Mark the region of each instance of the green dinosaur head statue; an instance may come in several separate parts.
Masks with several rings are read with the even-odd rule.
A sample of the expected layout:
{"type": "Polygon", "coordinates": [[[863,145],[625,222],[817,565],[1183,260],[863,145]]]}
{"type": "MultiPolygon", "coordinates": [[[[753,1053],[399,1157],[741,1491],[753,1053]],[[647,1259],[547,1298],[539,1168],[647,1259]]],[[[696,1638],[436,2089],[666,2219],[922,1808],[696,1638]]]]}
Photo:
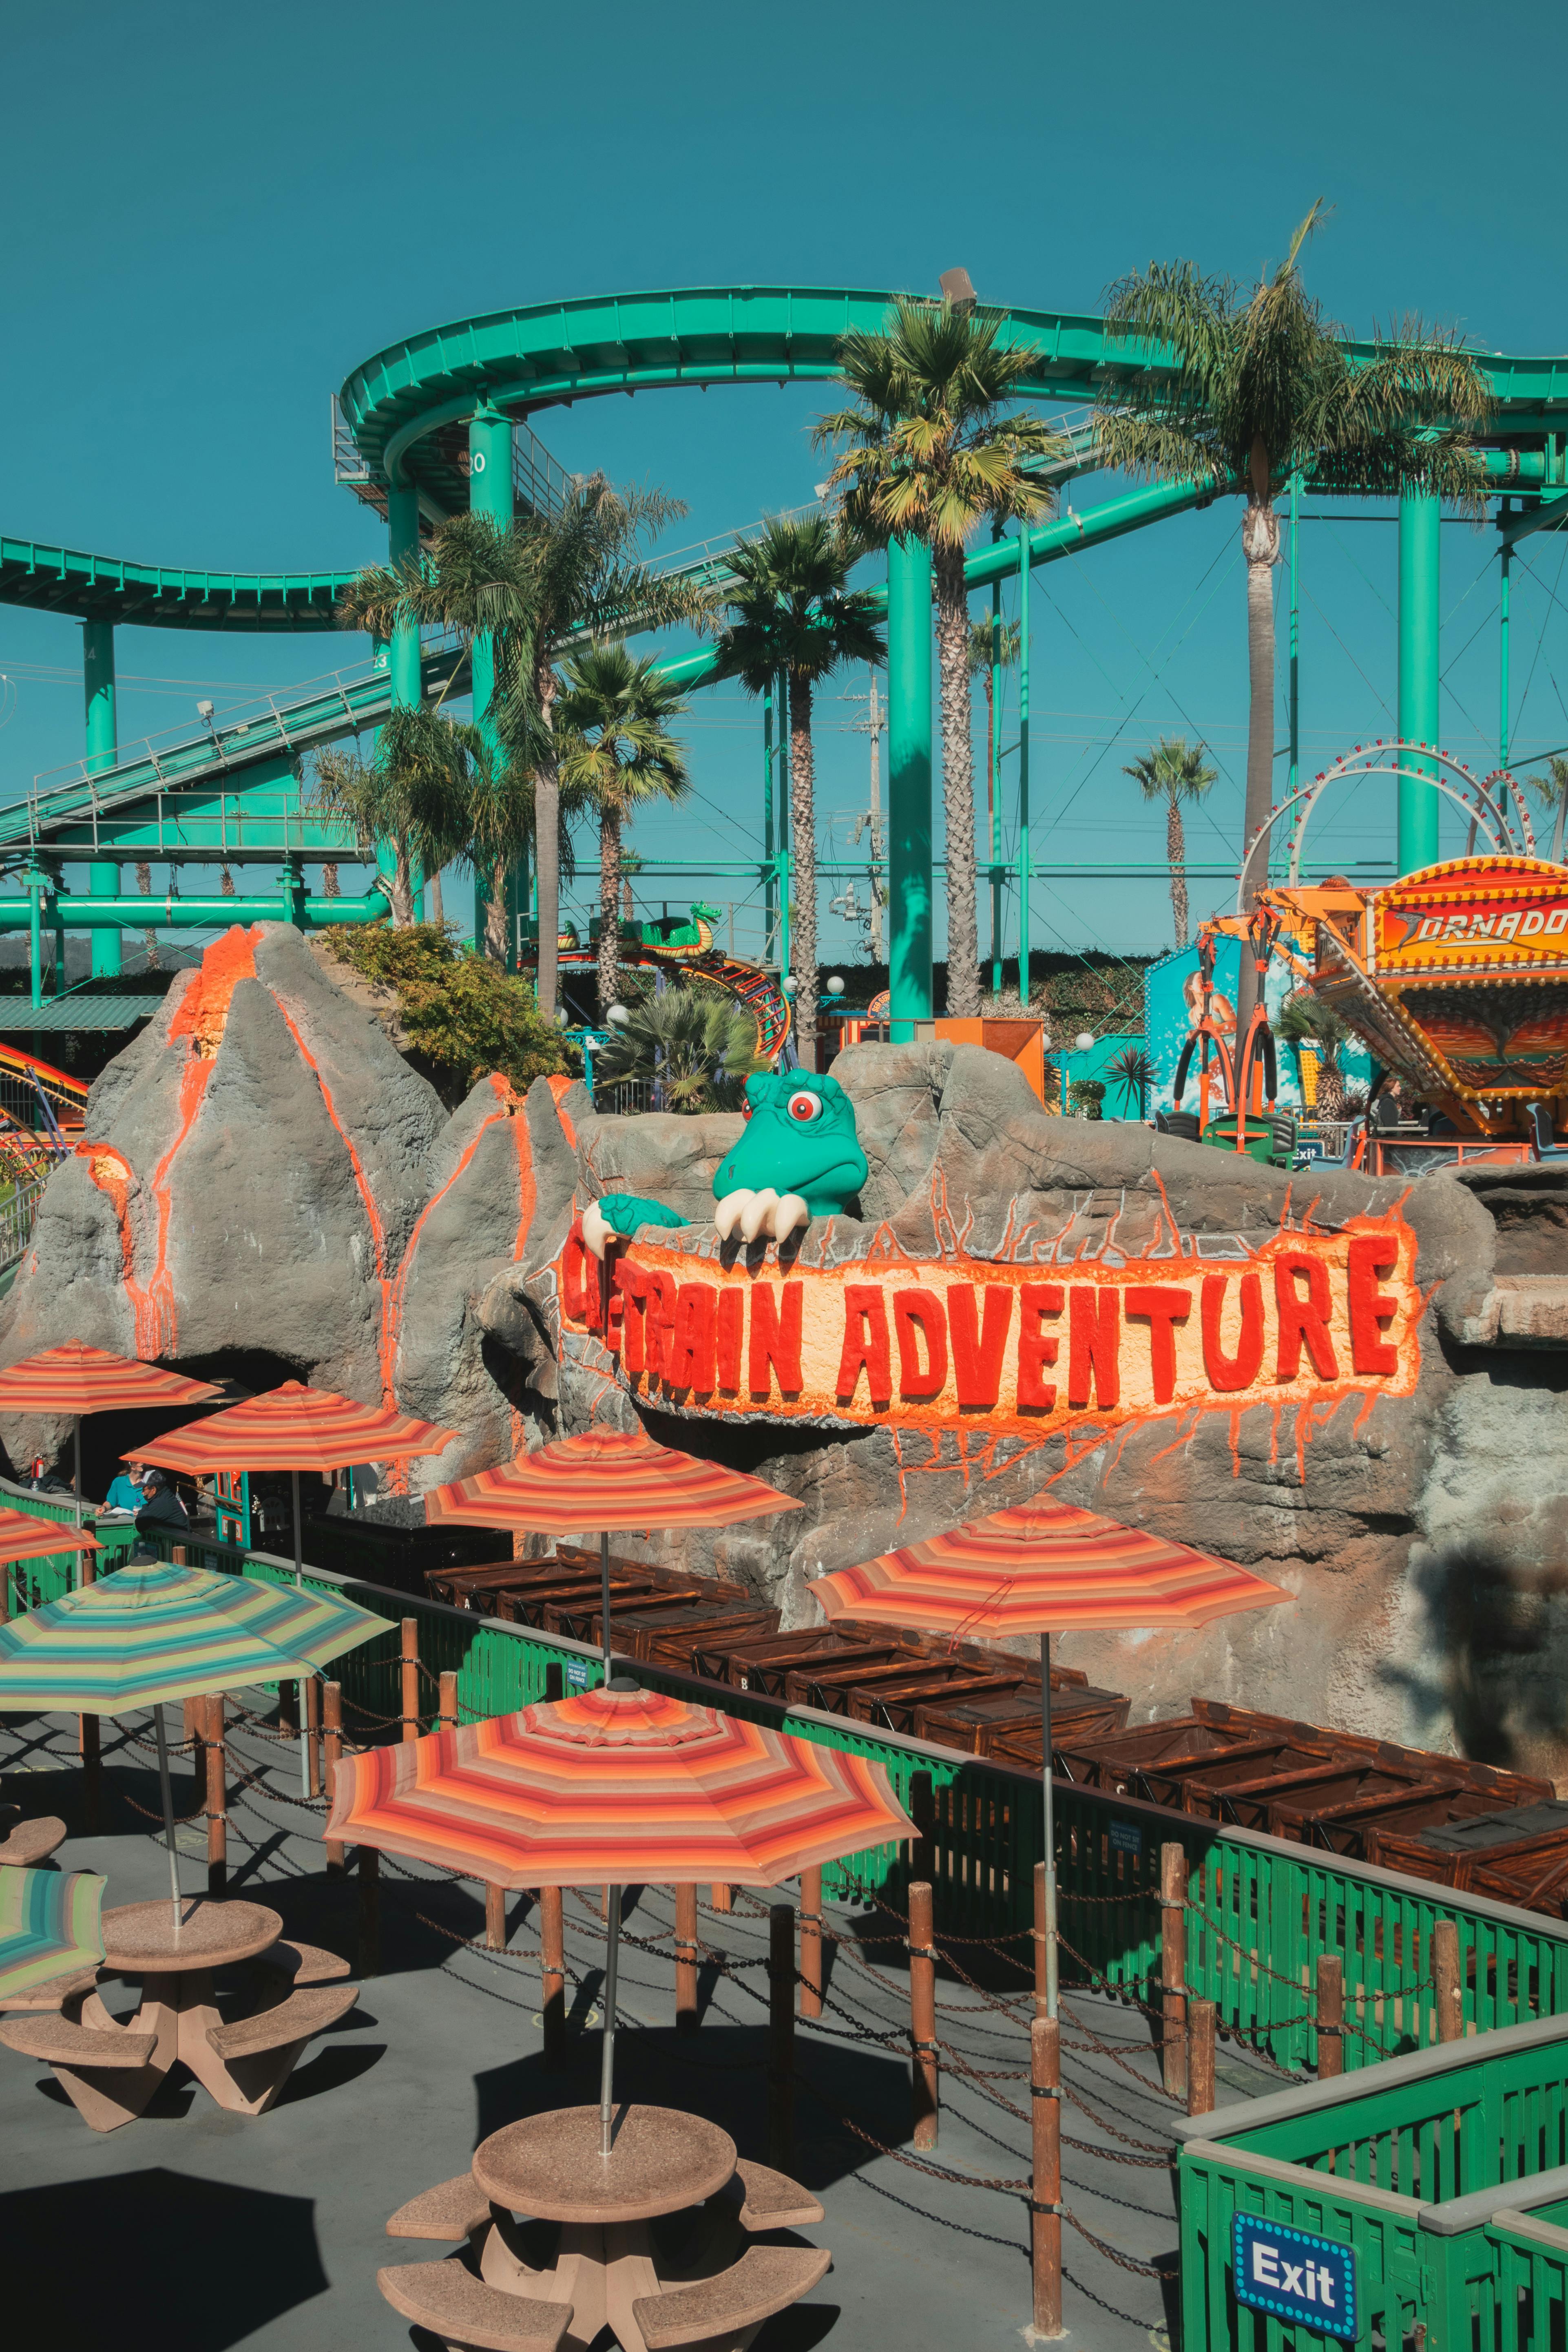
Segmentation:
{"type": "Polygon", "coordinates": [[[746,1126],[711,1180],[715,1199],[721,1204],[737,1193],[793,1195],[804,1201],[812,1215],[844,1213],[868,1179],[868,1162],[858,1142],[853,1103],[835,1077],[800,1071],[755,1074],[746,1083],[746,1126]]]}

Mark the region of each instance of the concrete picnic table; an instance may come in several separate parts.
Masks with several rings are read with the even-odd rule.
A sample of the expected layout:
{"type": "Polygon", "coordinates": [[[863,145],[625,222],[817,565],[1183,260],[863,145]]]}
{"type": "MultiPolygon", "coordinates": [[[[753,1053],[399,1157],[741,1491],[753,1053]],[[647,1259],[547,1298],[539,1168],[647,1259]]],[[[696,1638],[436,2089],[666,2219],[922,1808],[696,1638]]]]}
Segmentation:
{"type": "Polygon", "coordinates": [[[699,2116],[665,2107],[626,2104],[617,2111],[610,2157],[601,2156],[601,2113],[595,2105],[552,2111],[516,2122],[487,2138],[475,2152],[471,2172],[409,2201],[387,2224],[388,2235],[467,2241],[479,2257],[478,2273],[451,2260],[381,2270],[377,2283],[392,2307],[447,2340],[495,2347],[495,2352],[584,2351],[607,2325],[625,2352],[678,2352],[676,2347],[748,2339],[764,2318],[800,2299],[826,2273],[832,2257],[815,2247],[752,2245],[731,2261],[742,2235],[807,2225],[823,2218],[817,2200],[784,2176],[739,2158],[730,2135],[699,2116]],[[658,2259],[647,2225],[652,2219],[704,2207],[695,2237],[674,2267],[658,2259]],[[537,2269],[524,2261],[513,2215],[560,2224],[553,2263],[537,2269]]]}

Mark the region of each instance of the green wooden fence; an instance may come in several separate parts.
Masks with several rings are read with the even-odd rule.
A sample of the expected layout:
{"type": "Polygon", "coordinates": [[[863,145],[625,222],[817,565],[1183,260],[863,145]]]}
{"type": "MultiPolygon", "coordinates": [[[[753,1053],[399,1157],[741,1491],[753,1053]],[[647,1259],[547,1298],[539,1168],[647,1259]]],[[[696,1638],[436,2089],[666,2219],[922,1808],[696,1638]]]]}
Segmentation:
{"type": "MultiPolygon", "coordinates": [[[[1160,1969],[1160,1847],[1180,1843],[1187,1858],[1187,1987],[1215,2001],[1219,2024],[1290,2070],[1315,2069],[1314,1984],[1319,1954],[1338,1954],[1344,1970],[1347,2071],[1436,2043],[1431,1934],[1438,1921],[1457,1921],[1465,2023],[1474,2032],[1568,2012],[1568,1925],[1291,1843],[1058,1782],[1057,1809],[1064,1982],[1098,1982],[1131,1999],[1152,1993],[1160,1969]]],[[[940,1923],[952,1936],[1005,1937],[1026,1970],[1035,1870],[1044,1835],[1040,1784],[1033,1775],[748,1693],[724,1692],[725,1709],[881,1762],[900,1799],[926,1829],[940,1923]]],[[[455,1670],[463,1720],[500,1714],[599,1680],[599,1653],[584,1644],[310,1568],[304,1580],[316,1590],[341,1591],[389,1622],[387,1634],[339,1661],[348,1737],[372,1741],[396,1736],[401,1712],[398,1620],[416,1619],[426,1713],[435,1715],[437,1675],[455,1670]]],[[[879,1897],[900,1908],[912,1859],[907,1848],[890,1845],[852,1855],[824,1873],[830,1898],[879,1897]]],[[[271,1580],[292,1581],[290,1562],[187,1538],[191,1561],[271,1580]]],[[[638,1665],[641,1681],[710,1704],[714,1687],[682,1674],[638,1665]]]]}
{"type": "MultiPolygon", "coordinates": [[[[70,1550],[20,1562],[0,1570],[5,1606],[1,1614],[21,1613],[61,1596],[74,1588],[79,1554],[70,1550]]],[[[75,1522],[75,1507],[72,1498],[37,1493],[14,1482],[0,1477],[0,1505],[32,1516],[65,1523],[75,1522]]],[[[121,1565],[135,1543],[134,1529],[129,1522],[109,1522],[100,1527],[91,1510],[84,1510],[82,1525],[97,1534],[100,1548],[95,1565],[100,1574],[121,1565]]]]}
{"type": "Polygon", "coordinates": [[[1357,2273],[1357,2345],[1425,2345],[1427,2352],[1561,2352],[1568,2294],[1568,2017],[1497,2030],[1381,2064],[1373,2074],[1305,2085],[1178,2124],[1184,2352],[1304,2352],[1342,2340],[1240,2305],[1236,2292],[1232,2231],[1239,2214],[1329,2239],[1353,2251],[1357,2273]]]}

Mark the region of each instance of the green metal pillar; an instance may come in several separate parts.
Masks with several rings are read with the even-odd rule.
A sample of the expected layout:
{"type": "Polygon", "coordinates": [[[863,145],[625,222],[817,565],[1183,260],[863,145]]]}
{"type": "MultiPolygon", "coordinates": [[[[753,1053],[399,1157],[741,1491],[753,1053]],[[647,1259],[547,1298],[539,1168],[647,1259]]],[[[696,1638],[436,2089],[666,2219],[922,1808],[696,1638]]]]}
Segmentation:
{"type": "Polygon", "coordinates": [[[1030,722],[1030,550],[1028,526],[1021,521],[1019,641],[1018,838],[1019,906],[1019,984],[1021,1007],[1026,1013],[1029,1003],[1032,857],[1030,817],[1029,737],[1030,722]]]}
{"type": "MultiPolygon", "coordinates": [[[[421,700],[420,653],[417,625],[410,617],[395,623],[390,648],[390,698],[395,708],[416,708],[421,700]]],[[[418,556],[418,494],[412,486],[393,484],[388,492],[388,562],[395,568],[401,568],[409,559],[418,556]]]]}
{"type": "MultiPolygon", "coordinates": [[[[482,404],[471,418],[468,430],[470,512],[485,515],[499,527],[508,528],[513,520],[512,425],[504,414],[482,404]]],[[[471,651],[473,719],[495,755],[500,749],[493,719],[496,671],[494,643],[487,633],[475,638],[471,651]]],[[[489,887],[483,877],[475,877],[474,934],[476,948],[482,948],[489,887]]],[[[508,879],[509,909],[518,897],[528,903],[528,877],[525,870],[508,879]]],[[[516,969],[515,925],[511,925],[506,957],[507,970],[516,969]]]]}
{"type": "Polygon", "coordinates": [[[791,899],[793,885],[793,844],[790,824],[790,773],[788,758],[789,723],[789,684],[787,672],[780,671],[778,682],[778,746],[775,868],[778,917],[779,964],[781,981],[789,974],[791,966],[791,899]]]}
{"type": "Polygon", "coordinates": [[[1505,544],[1501,550],[1500,567],[1499,765],[1507,770],[1510,757],[1510,613],[1511,548],[1505,544]]]}
{"type": "Polygon", "coordinates": [[[1001,583],[993,583],[991,626],[991,721],[988,764],[991,780],[991,945],[993,996],[999,996],[1002,986],[1002,908],[1003,903],[1001,784],[1002,693],[1004,672],[1002,659],[1003,634],[1001,583]]]}
{"type": "MultiPolygon", "coordinates": [[[[91,620],[82,623],[86,764],[89,776],[114,767],[117,755],[117,731],[114,630],[110,622],[91,620]]],[[[92,976],[119,975],[121,970],[121,942],[119,931],[94,929],[89,937],[92,976]]],[[[88,895],[112,898],[120,895],[121,877],[119,863],[95,860],[89,865],[88,895]]]]}
{"type": "Polygon", "coordinates": [[[41,950],[42,939],[42,900],[47,879],[36,866],[30,866],[25,877],[28,898],[29,943],[31,1001],[35,1008],[43,1003],[41,950]]]}
{"type": "Polygon", "coordinates": [[[931,572],[930,551],[921,542],[896,540],[889,544],[888,634],[889,776],[889,834],[890,1037],[893,1043],[912,1042],[915,1023],[929,1021],[932,1014],[931,745],[931,572]]]}
{"type": "MultiPolygon", "coordinates": [[[[1398,688],[1397,725],[1403,741],[1436,745],[1438,738],[1440,587],[1440,504],[1435,495],[1407,489],[1401,494],[1399,508],[1398,688]]],[[[1403,876],[1437,861],[1439,795],[1412,777],[1401,777],[1398,785],[1396,865],[1403,876]]],[[[1436,772],[1435,762],[1406,759],[1405,765],[1436,772]]]]}

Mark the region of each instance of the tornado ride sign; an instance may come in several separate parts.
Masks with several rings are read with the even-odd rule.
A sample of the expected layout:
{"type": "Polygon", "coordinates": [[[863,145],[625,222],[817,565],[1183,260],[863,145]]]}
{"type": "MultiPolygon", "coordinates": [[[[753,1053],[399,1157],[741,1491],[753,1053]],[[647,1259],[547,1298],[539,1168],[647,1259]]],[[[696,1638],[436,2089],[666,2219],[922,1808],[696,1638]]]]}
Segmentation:
{"type": "Polygon", "coordinates": [[[1084,1421],[1108,1429],[1194,1410],[1326,1404],[1353,1394],[1410,1396],[1420,1370],[1415,1235],[1397,1211],[1330,1230],[1281,1228],[1243,1258],[1182,1255],[1057,1263],[908,1258],[879,1231],[870,1255],[832,1262],[778,1261],[771,1251],[715,1252],[711,1238],[684,1248],[641,1235],[594,1257],[574,1224],[555,1265],[563,1330],[596,1339],[617,1382],[646,1402],[685,1412],[842,1426],[963,1427],[1040,1438],[1084,1421]]]}

